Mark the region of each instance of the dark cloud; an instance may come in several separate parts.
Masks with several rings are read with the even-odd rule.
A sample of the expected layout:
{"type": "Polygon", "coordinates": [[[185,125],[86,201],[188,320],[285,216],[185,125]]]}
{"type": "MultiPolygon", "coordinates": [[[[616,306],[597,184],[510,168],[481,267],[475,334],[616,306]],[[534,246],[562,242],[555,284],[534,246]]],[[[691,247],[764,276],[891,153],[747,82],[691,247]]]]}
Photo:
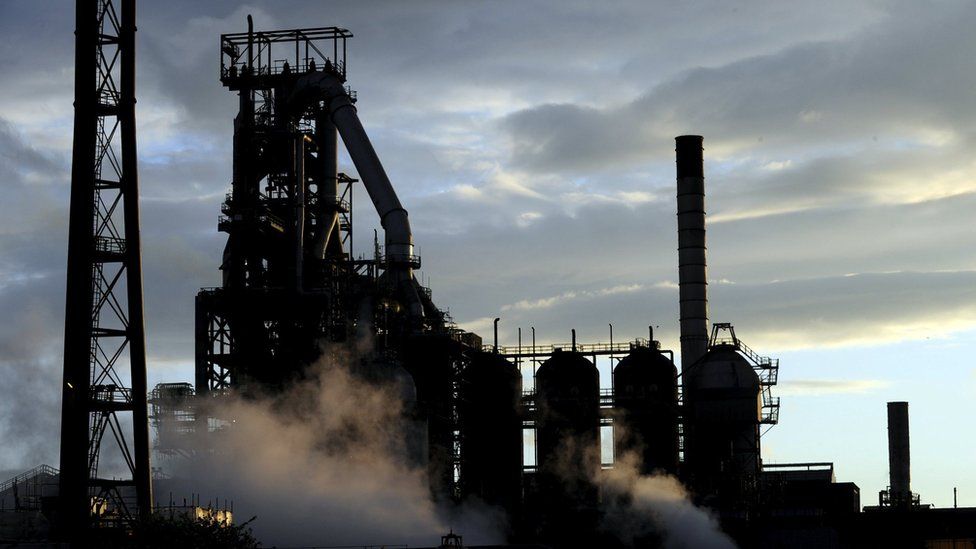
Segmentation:
{"type": "Polygon", "coordinates": [[[710,68],[693,68],[648,90],[646,94],[622,106],[594,108],[573,104],[538,105],[510,115],[503,126],[511,135],[514,164],[533,171],[600,170],[617,163],[637,164],[651,156],[669,156],[668,149],[658,145],[681,133],[705,133],[715,151],[740,154],[763,148],[766,141],[776,150],[809,153],[859,145],[862,140],[881,137],[892,148],[923,137],[925,131],[967,131],[974,114],[968,90],[973,88],[974,60],[958,52],[973,50],[976,40],[966,29],[976,13],[968,3],[936,11],[919,7],[848,37],[827,42],[808,43],[710,68]]]}

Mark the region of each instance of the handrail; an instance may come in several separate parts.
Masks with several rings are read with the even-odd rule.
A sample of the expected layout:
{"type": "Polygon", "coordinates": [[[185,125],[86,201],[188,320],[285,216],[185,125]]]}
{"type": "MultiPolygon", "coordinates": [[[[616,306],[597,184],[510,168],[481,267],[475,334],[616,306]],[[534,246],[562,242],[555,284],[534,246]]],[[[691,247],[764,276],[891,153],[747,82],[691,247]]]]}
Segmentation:
{"type": "Polygon", "coordinates": [[[59,474],[59,470],[49,465],[42,464],[1,483],[0,484],[0,493],[4,492],[10,489],[15,485],[24,482],[40,475],[41,474],[47,474],[51,476],[55,476],[59,474]]]}
{"type": "MultiPolygon", "coordinates": [[[[647,347],[651,346],[646,338],[639,338],[634,340],[611,344],[607,343],[576,343],[576,352],[583,354],[625,354],[637,347],[647,347]]],[[[561,343],[512,346],[498,346],[498,354],[509,356],[550,355],[554,353],[556,349],[569,350],[573,349],[573,343],[561,343]]],[[[494,345],[484,345],[482,349],[486,352],[494,352],[494,345]]],[[[659,342],[655,341],[655,348],[660,348],[659,342]]]]}

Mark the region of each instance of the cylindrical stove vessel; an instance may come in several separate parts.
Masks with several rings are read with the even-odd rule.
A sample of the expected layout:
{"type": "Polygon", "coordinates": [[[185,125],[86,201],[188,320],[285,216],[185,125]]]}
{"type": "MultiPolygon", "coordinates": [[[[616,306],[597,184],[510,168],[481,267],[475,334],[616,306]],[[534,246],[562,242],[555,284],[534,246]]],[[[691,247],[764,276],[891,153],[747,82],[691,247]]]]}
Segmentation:
{"type": "Polygon", "coordinates": [[[685,473],[694,491],[700,494],[725,493],[726,499],[741,497],[742,482],[757,479],[761,469],[760,451],[761,389],[760,379],[747,359],[732,345],[716,345],[684,374],[685,473]]]}
{"type": "Polygon", "coordinates": [[[557,350],[552,356],[541,365],[536,374],[537,395],[536,400],[538,410],[537,429],[538,464],[541,472],[554,474],[558,476],[579,475],[588,480],[600,469],[600,455],[598,450],[600,425],[599,382],[599,373],[595,365],[580,353],[557,350]]]}
{"type": "Polygon", "coordinates": [[[599,373],[597,367],[581,353],[557,350],[538,369],[536,375],[536,412],[539,507],[542,517],[539,523],[543,537],[557,547],[590,546],[580,536],[595,531],[598,511],[598,492],[594,481],[600,471],[600,396],[599,373]]]}
{"type": "Polygon", "coordinates": [[[642,473],[649,474],[659,470],[671,474],[677,473],[678,460],[677,370],[671,360],[657,349],[649,347],[634,347],[628,355],[619,361],[613,372],[614,394],[614,405],[617,415],[614,425],[615,455],[618,460],[629,453],[635,453],[641,460],[639,466],[642,473]]]}
{"type": "Polygon", "coordinates": [[[511,512],[517,507],[521,496],[522,456],[522,418],[520,412],[522,376],[514,364],[500,355],[492,353],[476,353],[461,374],[459,417],[461,425],[461,486],[464,497],[475,497],[491,505],[497,505],[511,512]]]}
{"type": "Polygon", "coordinates": [[[908,402],[903,402],[887,402],[890,492],[892,503],[908,502],[911,496],[910,483],[910,448],[908,402]]]}
{"type": "Polygon", "coordinates": [[[704,190],[702,135],[684,135],[676,138],[677,207],[679,254],[679,284],[681,367],[683,373],[706,353],[708,344],[708,324],[704,190]]]}

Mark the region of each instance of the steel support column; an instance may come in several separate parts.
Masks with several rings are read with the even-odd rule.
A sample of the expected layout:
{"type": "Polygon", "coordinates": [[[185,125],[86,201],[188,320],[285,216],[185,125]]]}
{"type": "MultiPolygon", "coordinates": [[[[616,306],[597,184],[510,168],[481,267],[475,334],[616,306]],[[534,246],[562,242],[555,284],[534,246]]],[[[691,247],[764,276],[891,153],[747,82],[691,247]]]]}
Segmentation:
{"type": "Polygon", "coordinates": [[[77,0],[76,5],[76,57],[75,106],[66,297],[62,420],[59,530],[63,538],[81,544],[88,543],[91,527],[112,524],[127,527],[135,517],[151,514],[151,501],[145,347],[139,219],[135,111],[135,0],[77,0]],[[102,446],[114,443],[118,457],[115,469],[101,477],[99,467],[102,446]],[[131,428],[119,417],[131,413],[131,428]]]}

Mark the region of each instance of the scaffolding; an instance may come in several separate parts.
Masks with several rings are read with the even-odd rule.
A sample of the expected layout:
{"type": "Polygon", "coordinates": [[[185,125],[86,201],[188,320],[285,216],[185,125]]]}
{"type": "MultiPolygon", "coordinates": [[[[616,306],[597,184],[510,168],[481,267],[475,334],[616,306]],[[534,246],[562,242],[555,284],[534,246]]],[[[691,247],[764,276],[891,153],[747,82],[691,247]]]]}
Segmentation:
{"type": "Polygon", "coordinates": [[[40,511],[42,507],[42,498],[56,494],[59,477],[59,472],[56,468],[43,464],[0,483],[0,511],[40,511]]]}
{"type": "Polygon", "coordinates": [[[191,441],[197,427],[196,403],[194,387],[189,383],[161,383],[156,385],[150,393],[148,401],[150,406],[150,421],[155,433],[155,450],[165,455],[189,457],[194,451],[191,441]]]}

